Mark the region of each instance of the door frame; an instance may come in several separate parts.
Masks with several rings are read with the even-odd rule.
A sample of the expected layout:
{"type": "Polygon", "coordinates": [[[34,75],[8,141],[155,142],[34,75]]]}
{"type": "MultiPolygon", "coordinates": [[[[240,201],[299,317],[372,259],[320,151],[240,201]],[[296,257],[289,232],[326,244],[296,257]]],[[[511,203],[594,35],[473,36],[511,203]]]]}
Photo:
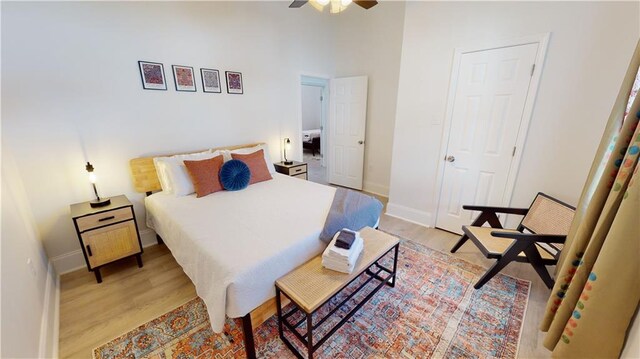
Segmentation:
{"type": "MultiPolygon", "coordinates": [[[[327,137],[326,135],[327,131],[330,95],[330,76],[316,75],[301,73],[299,77],[298,94],[298,105],[299,109],[298,114],[298,121],[299,137],[302,133],[302,86],[313,86],[322,88],[322,95],[323,99],[322,103],[321,120],[321,156],[321,163],[322,167],[327,168],[326,161],[327,137]]],[[[300,158],[303,159],[303,153],[302,142],[300,145],[300,158]]]]}
{"type": "Polygon", "coordinates": [[[538,91],[551,32],[526,36],[515,39],[492,42],[482,46],[455,48],[449,86],[445,116],[443,124],[436,176],[436,184],[433,198],[437,198],[432,224],[435,229],[439,212],[445,167],[444,159],[447,154],[454,106],[462,55],[475,52],[490,50],[536,43],[539,45],[534,64],[535,68],[529,86],[520,125],[516,139],[516,150],[510,164],[505,191],[503,195],[501,206],[509,206],[511,201],[526,139],[538,91]]]}

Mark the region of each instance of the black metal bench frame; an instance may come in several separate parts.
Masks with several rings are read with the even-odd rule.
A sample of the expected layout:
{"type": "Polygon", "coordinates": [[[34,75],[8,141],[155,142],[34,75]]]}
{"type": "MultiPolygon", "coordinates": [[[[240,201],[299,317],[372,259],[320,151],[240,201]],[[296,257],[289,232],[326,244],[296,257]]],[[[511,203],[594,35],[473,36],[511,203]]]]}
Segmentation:
{"type": "Polygon", "coordinates": [[[338,292],[324,301],[320,307],[311,313],[307,313],[291,298],[276,285],[276,300],[279,336],[286,346],[300,359],[305,358],[292,343],[284,335],[285,326],[307,349],[308,358],[313,358],[313,353],[322,345],[365,304],[385,285],[395,287],[399,247],[400,243],[397,243],[365,270],[343,286],[338,292]],[[379,281],[377,286],[350,310],[346,316],[342,319],[314,344],[313,337],[313,332],[323,324],[338,310],[350,300],[373,280],[379,281]],[[364,275],[370,276],[362,283],[328,313],[313,325],[313,314],[322,308],[334,298],[341,294],[352,283],[364,275]],[[288,298],[294,307],[288,312],[283,314],[281,294],[288,298]],[[393,268],[390,269],[379,263],[393,251],[393,268]],[[290,318],[299,311],[304,314],[303,318],[294,323],[289,322],[288,318],[290,318]],[[297,329],[305,322],[308,329],[303,334],[297,329]]]}

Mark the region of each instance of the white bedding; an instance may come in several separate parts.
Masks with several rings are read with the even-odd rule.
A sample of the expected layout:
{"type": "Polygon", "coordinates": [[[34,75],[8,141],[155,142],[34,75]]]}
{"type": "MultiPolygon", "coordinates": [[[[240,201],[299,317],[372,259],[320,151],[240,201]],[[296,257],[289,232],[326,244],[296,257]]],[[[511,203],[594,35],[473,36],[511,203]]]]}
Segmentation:
{"type": "Polygon", "coordinates": [[[222,191],[197,199],[194,194],[182,197],[159,193],[146,197],[147,225],[155,230],[162,238],[179,264],[194,283],[198,294],[206,304],[213,331],[222,332],[226,314],[230,317],[242,317],[275,295],[274,284],[275,280],[323,251],[326,246],[318,239],[333,199],[335,188],[275,173],[272,180],[254,184],[243,190],[234,192],[222,191]]]}
{"type": "Polygon", "coordinates": [[[312,142],[313,138],[319,138],[321,135],[321,130],[319,129],[316,129],[312,130],[304,130],[302,131],[303,137],[303,141],[308,142],[312,142]]]}

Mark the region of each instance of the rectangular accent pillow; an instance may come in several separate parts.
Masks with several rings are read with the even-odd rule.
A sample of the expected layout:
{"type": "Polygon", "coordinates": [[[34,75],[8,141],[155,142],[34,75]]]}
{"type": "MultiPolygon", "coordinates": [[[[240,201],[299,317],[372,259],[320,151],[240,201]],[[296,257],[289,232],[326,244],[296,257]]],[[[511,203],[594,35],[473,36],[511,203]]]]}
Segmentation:
{"type": "Polygon", "coordinates": [[[185,196],[194,193],[195,189],[186,168],[184,164],[184,160],[200,160],[209,159],[222,154],[218,150],[212,153],[209,151],[182,155],[177,155],[169,157],[161,157],[156,159],[160,162],[160,168],[164,168],[167,181],[170,192],[176,196],[185,196]]]}
{"type": "Polygon", "coordinates": [[[261,144],[256,146],[247,148],[242,148],[229,151],[227,150],[223,151],[224,158],[225,162],[232,159],[231,155],[232,153],[241,154],[248,154],[253,153],[262,149],[264,154],[264,159],[268,169],[271,174],[276,173],[274,165],[270,157],[268,147],[266,144],[261,144]]]}
{"type": "Polygon", "coordinates": [[[250,185],[255,183],[273,179],[266,165],[264,158],[264,151],[261,149],[257,151],[249,154],[245,154],[231,153],[232,159],[242,160],[249,168],[251,172],[251,178],[249,182],[250,185]]]}
{"type": "Polygon", "coordinates": [[[222,154],[209,159],[201,160],[184,160],[184,164],[190,176],[196,193],[196,197],[199,198],[215,192],[222,191],[223,187],[220,181],[219,176],[220,168],[224,162],[222,154]]]}
{"type": "Polygon", "coordinates": [[[172,190],[170,186],[170,182],[168,178],[168,172],[166,164],[162,157],[157,157],[153,159],[153,160],[157,175],[163,192],[168,193],[172,193],[172,190]]]}

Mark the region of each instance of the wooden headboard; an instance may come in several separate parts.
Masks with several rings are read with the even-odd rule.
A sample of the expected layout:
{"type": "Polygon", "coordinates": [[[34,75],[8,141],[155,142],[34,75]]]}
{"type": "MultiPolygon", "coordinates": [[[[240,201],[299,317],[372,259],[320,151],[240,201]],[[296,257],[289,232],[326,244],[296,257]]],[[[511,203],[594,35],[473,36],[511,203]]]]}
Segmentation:
{"type": "MultiPolygon", "coordinates": [[[[158,155],[150,157],[143,157],[131,159],[129,163],[134,187],[137,192],[141,192],[143,193],[157,191],[161,190],[161,186],[157,174],[153,160],[154,157],[177,155],[175,154],[158,155]]],[[[252,143],[249,144],[230,146],[225,147],[213,148],[212,151],[219,150],[231,150],[252,147],[265,143],[252,143]]],[[[179,154],[185,154],[205,151],[203,150],[197,151],[182,153],[179,154]]]]}

